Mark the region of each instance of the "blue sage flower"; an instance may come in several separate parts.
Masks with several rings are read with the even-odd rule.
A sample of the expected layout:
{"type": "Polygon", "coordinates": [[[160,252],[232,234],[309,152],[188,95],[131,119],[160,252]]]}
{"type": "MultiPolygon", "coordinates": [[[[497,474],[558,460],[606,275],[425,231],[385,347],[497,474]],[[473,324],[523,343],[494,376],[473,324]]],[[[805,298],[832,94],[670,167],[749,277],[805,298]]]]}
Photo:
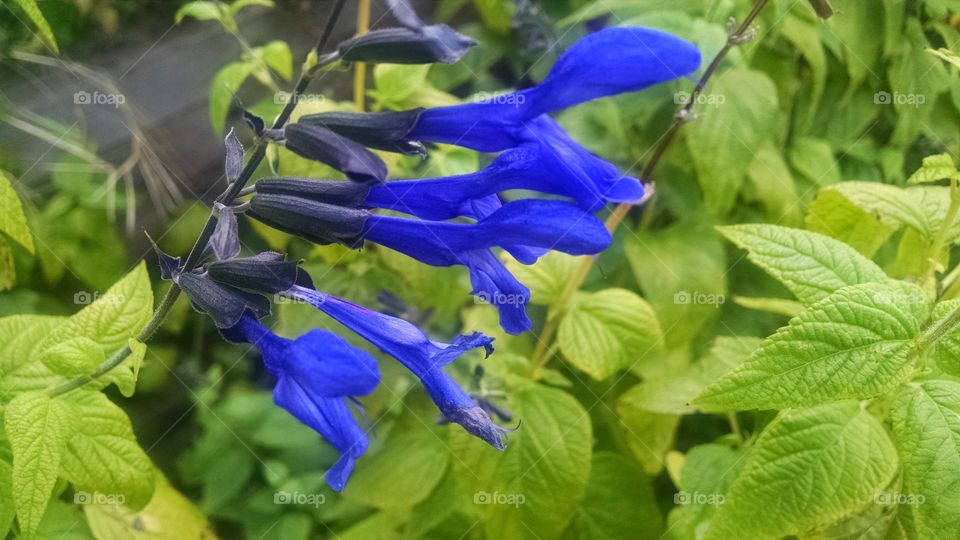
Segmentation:
{"type": "Polygon", "coordinates": [[[642,27],[613,27],[585,36],[563,53],[542,83],[533,87],[479,102],[429,109],[422,112],[416,125],[409,135],[411,139],[453,144],[489,152],[501,151],[522,144],[525,123],[543,114],[602,97],[636,91],[690,74],[700,66],[700,53],[693,44],[665,32],[642,27]]]}
{"type": "Polygon", "coordinates": [[[479,333],[458,336],[449,344],[432,341],[418,328],[407,321],[364,308],[339,298],[297,285],[285,293],[291,297],[311,304],[397,360],[419,378],[432,399],[446,419],[460,425],[471,434],[480,438],[497,449],[505,448],[506,430],[494,423],[482,407],[459,386],[454,379],[443,371],[443,367],[467,351],[482,346],[488,355],[493,351],[492,339],[479,333]]]}
{"type": "Polygon", "coordinates": [[[275,403],[318,433],[340,453],[340,457],[324,476],[328,484],[335,492],[343,490],[358,458],[362,456],[368,447],[367,435],[353,417],[347,400],[373,392],[379,384],[380,377],[376,362],[368,353],[350,346],[343,338],[324,330],[313,330],[291,341],[274,334],[251,316],[246,315],[234,326],[223,331],[226,338],[232,341],[252,343],[261,352],[267,371],[277,379],[273,394],[275,403]]]}

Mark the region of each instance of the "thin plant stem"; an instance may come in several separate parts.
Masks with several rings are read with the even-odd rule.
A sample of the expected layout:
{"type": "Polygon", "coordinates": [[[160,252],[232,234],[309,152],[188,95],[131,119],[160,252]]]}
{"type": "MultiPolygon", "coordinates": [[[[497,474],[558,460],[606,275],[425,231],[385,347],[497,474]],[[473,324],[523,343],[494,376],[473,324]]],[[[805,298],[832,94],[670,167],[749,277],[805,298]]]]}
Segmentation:
{"type": "MultiPolygon", "coordinates": [[[[367,65],[363,62],[356,62],[354,68],[354,80],[353,93],[355,106],[358,111],[363,111],[365,104],[365,93],[367,65]]],[[[371,0],[359,0],[356,28],[356,34],[361,35],[366,34],[369,29],[371,10],[371,0]]]]}
{"type": "MultiPolygon", "coordinates": [[[[654,150],[650,160],[646,164],[639,177],[645,181],[649,180],[681,126],[693,118],[692,110],[699,96],[724,59],[732,48],[742,43],[741,38],[749,32],[752,24],[762,10],[767,4],[769,0],[757,0],[752,9],[736,30],[731,33],[726,43],[713,59],[691,93],[688,102],[675,114],[672,122],[654,150]]],[[[550,359],[549,346],[561,318],[557,315],[548,318],[543,331],[540,335],[529,366],[529,373],[536,374],[550,359]]],[[[576,270],[572,279],[568,281],[557,303],[561,310],[565,309],[573,296],[580,288],[588,276],[595,258],[586,256],[576,270]]],[[[626,217],[633,204],[624,203],[617,206],[604,223],[612,235],[626,217]]]]}
{"type": "MultiPolygon", "coordinates": [[[[245,165],[238,180],[230,184],[227,188],[215,201],[223,203],[232,202],[243,189],[261,163],[266,154],[267,141],[261,135],[254,145],[253,154],[245,165]]],[[[88,383],[106,374],[121,364],[131,353],[129,346],[124,346],[108,358],[92,373],[79,377],[48,391],[49,396],[57,396],[82,387],[88,383]]],[[[172,284],[137,339],[142,342],[148,341],[157,331],[179,297],[180,289],[176,282],[172,284]]],[[[297,103],[317,71],[317,66],[309,66],[305,63],[290,99],[272,125],[272,129],[279,129],[288,121],[297,103]]],[[[195,268],[199,262],[200,257],[216,226],[216,215],[212,209],[210,216],[188,255],[184,263],[183,271],[189,271],[195,268]]],[[[322,35],[314,51],[318,56],[326,46],[336,22],[347,0],[338,0],[331,12],[322,35]]],[[[333,62],[336,57],[329,57],[326,62],[333,62]]]]}

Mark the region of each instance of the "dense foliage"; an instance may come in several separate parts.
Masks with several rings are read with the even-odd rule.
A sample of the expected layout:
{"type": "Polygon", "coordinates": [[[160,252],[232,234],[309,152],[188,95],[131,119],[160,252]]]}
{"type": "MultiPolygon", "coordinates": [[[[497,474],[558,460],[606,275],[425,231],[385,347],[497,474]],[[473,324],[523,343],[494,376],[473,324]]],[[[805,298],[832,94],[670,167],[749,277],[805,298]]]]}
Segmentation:
{"type": "MultiPolygon", "coordinates": [[[[9,127],[51,143],[63,164],[35,184],[20,182],[32,165],[7,150],[0,153],[0,352],[0,535],[30,538],[784,538],[956,538],[960,527],[960,172],[960,38],[960,3],[954,1],[442,0],[426,24],[400,0],[384,1],[390,15],[342,44],[321,42],[300,67],[286,42],[247,43],[241,16],[277,8],[270,0],[188,1],[175,16],[178,24],[214,25],[237,38],[244,53],[218,71],[209,86],[209,137],[225,138],[225,169],[216,203],[185,202],[149,163],[134,171],[98,157],[96,142],[62,120],[15,108],[2,111],[9,127]],[[173,215],[149,231],[155,249],[144,262],[123,240],[148,202],[173,215]],[[327,82],[351,68],[360,92],[339,97],[327,82]]],[[[14,21],[3,42],[14,62],[50,67],[64,23],[30,0],[5,4],[14,21]]],[[[113,83],[68,62],[95,96],[123,98],[113,83]]],[[[331,1],[330,25],[353,26],[331,1]]]]}

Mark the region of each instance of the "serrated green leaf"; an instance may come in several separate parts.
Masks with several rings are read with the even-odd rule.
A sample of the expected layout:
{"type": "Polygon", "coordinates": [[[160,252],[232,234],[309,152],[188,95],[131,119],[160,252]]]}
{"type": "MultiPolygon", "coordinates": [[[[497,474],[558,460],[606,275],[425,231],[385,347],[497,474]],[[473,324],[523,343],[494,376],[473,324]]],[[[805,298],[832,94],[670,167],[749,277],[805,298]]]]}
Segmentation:
{"type": "Polygon", "coordinates": [[[625,395],[616,404],[616,413],[620,421],[620,425],[629,447],[646,472],[651,475],[657,475],[664,466],[664,456],[671,447],[673,443],[680,416],[675,414],[666,414],[651,412],[634,404],[629,397],[625,395]]]}
{"type": "Polygon", "coordinates": [[[866,505],[893,477],[897,470],[896,452],[882,425],[856,402],[838,402],[809,409],[793,410],[783,413],[763,431],[751,451],[741,472],[729,490],[711,523],[704,539],[731,538],[762,538],[795,535],[832,522],[866,505]]]}
{"type": "Polygon", "coordinates": [[[845,287],[815,304],[765,341],[752,357],[739,368],[714,383],[695,402],[699,404],[742,409],[778,409],[813,405],[833,400],[874,397],[890,390],[909,375],[915,351],[915,341],[929,316],[930,307],[924,291],[915,284],[894,281],[845,287]]]}
{"type": "Polygon", "coordinates": [[[54,34],[48,22],[39,8],[37,4],[36,0],[13,0],[28,17],[32,23],[40,33],[40,38],[55,54],[59,54],[59,48],[54,34]]]}
{"type": "Polygon", "coordinates": [[[583,258],[569,255],[559,252],[551,251],[531,265],[524,265],[511,258],[507,264],[509,270],[518,280],[530,289],[531,296],[530,301],[535,304],[551,306],[556,304],[560,299],[565,288],[574,275],[583,258]]]}
{"type": "Polygon", "coordinates": [[[153,308],[153,298],[150,281],[145,264],[141,262],[136,268],[115,284],[104,294],[69,318],[67,322],[54,329],[41,344],[41,349],[45,352],[70,340],[81,338],[94,342],[101,347],[106,354],[111,354],[127,344],[129,339],[137,336],[151,317],[153,308]]]}
{"type": "Polygon", "coordinates": [[[70,427],[72,411],[61,402],[53,399],[41,392],[21,393],[7,405],[4,414],[4,425],[13,450],[12,483],[16,512],[22,536],[26,538],[33,538],[42,517],[52,496],[70,427]]]}
{"type": "Polygon", "coordinates": [[[643,357],[659,350],[662,346],[663,334],[655,313],[649,304],[633,292],[623,289],[612,288],[592,293],[578,293],[573,306],[560,322],[557,338],[560,349],[567,361],[597,380],[603,380],[621,370],[629,369],[643,357]]]}
{"type": "Polygon", "coordinates": [[[748,251],[748,259],[784,284],[803,303],[809,306],[845,286],[886,280],[886,276],[878,266],[858,253],[852,248],[831,238],[799,229],[763,224],[745,224],[718,228],[721,233],[738,246],[748,251]]]}
{"type": "Polygon", "coordinates": [[[216,538],[213,531],[209,530],[206,518],[188,499],[174,489],[160,472],[155,472],[154,482],[156,489],[148,505],[137,513],[125,506],[103,505],[85,505],[84,510],[91,529],[96,537],[101,539],[114,538],[122,538],[134,540],[159,540],[216,538]]]}
{"type": "MultiPolygon", "coordinates": [[[[930,354],[939,368],[947,374],[960,377],[960,331],[955,331],[946,334],[936,342],[931,350],[930,354]]],[[[931,320],[938,321],[944,318],[951,312],[960,306],[960,298],[951,300],[939,302],[934,308],[931,316],[931,320]]]]}
{"type": "Polygon", "coordinates": [[[102,345],[91,339],[84,336],[77,336],[65,340],[52,346],[44,351],[42,359],[43,363],[55,373],[67,377],[74,377],[91,372],[106,358],[107,353],[102,345]]]}
{"type": "MultiPolygon", "coordinates": [[[[877,214],[886,225],[895,228],[905,225],[914,229],[926,238],[932,238],[946,217],[950,202],[949,188],[937,186],[916,186],[904,188],[871,182],[850,181],[839,184],[826,189],[835,190],[862,209],[877,214]]],[[[951,239],[957,236],[957,222],[951,225],[951,239]]]]}
{"type": "Polygon", "coordinates": [[[907,183],[911,185],[933,182],[945,179],[960,179],[960,174],[953,159],[950,154],[944,153],[923,158],[921,167],[909,177],[907,183]]]}
{"type": "Polygon", "coordinates": [[[150,500],[154,491],[154,470],[150,459],[139,446],[126,413],[101,392],[87,391],[75,391],[57,398],[58,402],[76,412],[67,438],[60,469],[62,476],[74,484],[78,492],[96,493],[121,499],[123,504],[134,510],[139,510],[150,500]]]}
{"type": "Polygon", "coordinates": [[[226,65],[217,72],[211,85],[209,101],[209,113],[212,127],[215,133],[222,134],[224,130],[227,116],[236,94],[246,79],[253,73],[254,65],[249,62],[233,62],[226,65]]]}
{"type": "Polygon", "coordinates": [[[36,253],[32,235],[28,226],[18,195],[12,186],[12,182],[5,172],[0,171],[0,233],[5,234],[29,251],[31,254],[36,253]]]}
{"type": "Polygon", "coordinates": [[[555,538],[568,525],[585,492],[590,471],[593,436],[589,415],[573,397],[563,391],[536,385],[514,390],[509,397],[508,408],[519,418],[524,418],[524,428],[512,434],[505,450],[499,453],[462,430],[451,430],[450,447],[458,459],[451,460],[463,488],[464,505],[480,516],[483,529],[489,538],[534,539],[555,538]]]}
{"type": "Polygon", "coordinates": [[[902,495],[909,504],[901,504],[899,511],[912,514],[912,521],[920,538],[950,538],[960,529],[960,485],[957,481],[957,473],[960,469],[960,382],[931,380],[911,385],[898,394],[890,406],[893,437],[897,447],[903,471],[902,495]]]}
{"type": "Polygon", "coordinates": [[[578,539],[614,540],[618,539],[631,540],[638,538],[660,538],[663,532],[663,521],[655,499],[650,479],[635,463],[611,452],[599,452],[593,455],[590,478],[584,501],[573,520],[572,529],[578,539]]]}
{"type": "Polygon", "coordinates": [[[754,149],[764,140],[775,136],[778,125],[778,99],[775,86],[765,73],[741,68],[734,68],[719,74],[711,80],[709,94],[723,97],[723,102],[717,106],[703,111],[700,118],[686,127],[686,136],[701,187],[707,209],[715,215],[725,215],[732,207],[743,185],[747,169],[754,156],[754,149]]]}
{"type": "Polygon", "coordinates": [[[0,319],[0,402],[5,402],[13,398],[16,394],[33,390],[41,390],[65,379],[55,374],[40,361],[41,344],[53,330],[66,322],[67,318],[32,315],[17,315],[0,319]]]}

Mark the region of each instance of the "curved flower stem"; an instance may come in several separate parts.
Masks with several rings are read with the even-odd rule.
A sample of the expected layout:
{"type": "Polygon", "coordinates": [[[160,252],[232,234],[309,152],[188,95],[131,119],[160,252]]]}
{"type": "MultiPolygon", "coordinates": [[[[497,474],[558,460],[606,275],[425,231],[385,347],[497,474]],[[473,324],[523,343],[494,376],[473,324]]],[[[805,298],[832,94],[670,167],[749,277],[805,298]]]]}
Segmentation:
{"type": "MultiPolygon", "coordinates": [[[[646,181],[650,179],[655,169],[674,139],[681,126],[694,118],[693,107],[709,80],[732,48],[743,43],[751,34],[751,25],[769,0],[757,0],[750,12],[738,27],[729,35],[726,43],[709,64],[684,106],[675,113],[672,122],[655,148],[650,160],[646,164],[639,177],[646,181]]],[[[560,316],[549,317],[543,331],[540,335],[529,366],[529,373],[535,375],[549,360],[548,348],[559,323],[560,316]]],[[[557,304],[561,310],[565,309],[573,295],[577,292],[588,276],[595,257],[586,257],[582,262],[562,292],[557,304]]],[[[625,218],[633,205],[625,203],[617,206],[604,223],[612,235],[625,218]]],[[[650,214],[649,209],[645,216],[650,214]]]]}
{"type": "MultiPolygon", "coordinates": [[[[273,123],[271,129],[278,129],[283,127],[289,119],[296,105],[320,67],[338,60],[335,54],[322,57],[318,63],[305,62],[298,81],[288,102],[273,123]]],[[[236,199],[261,163],[266,154],[268,142],[260,135],[253,146],[253,153],[245,165],[238,180],[230,184],[222,194],[216,198],[216,202],[225,203],[236,199]]],[[[120,365],[131,353],[129,346],[124,346],[108,358],[92,373],[79,377],[48,391],[49,396],[57,396],[82,387],[120,365]]],[[[137,339],[142,342],[149,340],[160,327],[179,296],[180,289],[176,282],[172,284],[137,339]]],[[[184,263],[184,271],[189,271],[196,267],[203,251],[214,231],[216,224],[216,215],[212,209],[210,216],[188,255],[184,263]]],[[[310,58],[316,58],[327,44],[336,22],[347,0],[338,0],[332,9],[321,37],[316,47],[310,54],[310,58]]]]}

